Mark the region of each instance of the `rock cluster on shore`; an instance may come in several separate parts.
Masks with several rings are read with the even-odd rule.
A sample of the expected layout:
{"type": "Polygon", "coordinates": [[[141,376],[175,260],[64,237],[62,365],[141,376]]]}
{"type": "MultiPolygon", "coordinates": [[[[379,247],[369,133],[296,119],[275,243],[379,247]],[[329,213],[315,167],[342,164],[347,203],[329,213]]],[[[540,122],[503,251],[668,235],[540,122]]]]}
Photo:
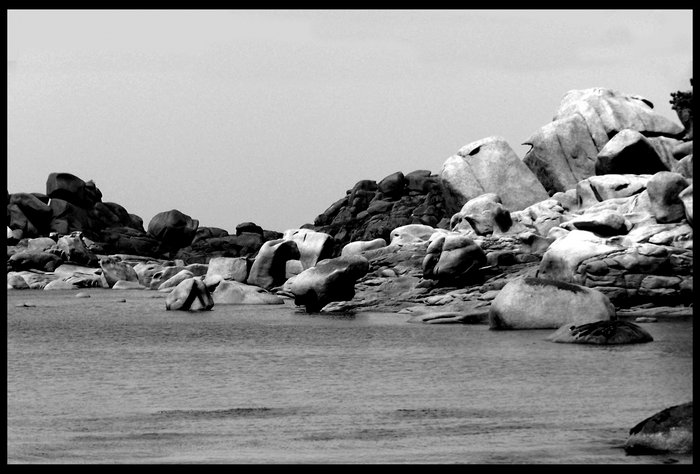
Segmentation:
{"type": "Polygon", "coordinates": [[[8,193],[8,288],[145,288],[169,292],[186,278],[209,278],[211,292],[216,289],[213,270],[225,281],[235,281],[286,297],[294,297],[294,280],[325,261],[355,255],[367,260],[366,272],[356,273],[327,297],[326,311],[349,310],[468,312],[485,320],[497,295],[512,279],[537,277],[585,287],[605,295],[618,311],[648,304],[691,307],[693,294],[692,119],[682,126],[656,113],[649,100],[600,88],[566,92],[553,119],[524,142],[532,147],[521,160],[501,136],[488,137],[466,145],[446,160],[439,175],[425,170],[392,174],[379,181],[361,180],[310,224],[281,232],[264,229],[252,222],[240,223],[232,236],[224,229],[199,226],[199,221],[175,209],[156,214],[144,230],[143,220],[116,203],[104,202],[96,184],[67,173],[50,173],[45,193],[8,193]]]}
{"type": "MultiPolygon", "coordinates": [[[[642,343],[654,340],[642,328],[617,318],[666,314],[692,315],[693,284],[693,170],[692,111],[677,109],[682,126],[656,113],[649,99],[601,88],[566,92],[552,122],[544,125],[523,143],[532,146],[521,160],[505,140],[495,135],[467,144],[446,160],[439,175],[425,170],[394,173],[378,181],[361,180],[309,224],[279,232],[246,221],[237,226],[233,235],[221,228],[199,227],[199,221],[175,209],[156,214],[144,231],[143,220],[116,203],[104,202],[96,184],[68,173],[50,173],[44,193],[7,193],[7,290],[105,288],[117,290],[147,289],[167,293],[166,310],[210,309],[219,304],[279,304],[289,299],[311,311],[392,311],[420,324],[489,323],[493,329],[559,329],[548,340],[592,344],[642,343]]],[[[631,449],[652,438],[641,427],[631,442],[631,449]]]]}

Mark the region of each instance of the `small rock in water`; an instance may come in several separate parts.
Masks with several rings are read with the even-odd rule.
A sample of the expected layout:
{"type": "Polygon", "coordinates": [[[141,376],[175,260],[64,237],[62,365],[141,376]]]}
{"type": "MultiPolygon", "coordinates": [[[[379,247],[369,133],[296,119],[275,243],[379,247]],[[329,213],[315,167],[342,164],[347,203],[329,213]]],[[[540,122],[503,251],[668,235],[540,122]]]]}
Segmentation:
{"type": "Polygon", "coordinates": [[[16,307],[36,307],[36,305],[32,303],[28,303],[24,302],[26,303],[20,303],[16,304],[16,307]]]}
{"type": "Polygon", "coordinates": [[[126,299],[118,299],[120,300],[116,300],[116,302],[120,302],[121,303],[126,302],[126,299]]]}
{"type": "Polygon", "coordinates": [[[80,292],[75,295],[76,298],[90,298],[90,295],[84,292],[80,292]]]}
{"type": "Polygon", "coordinates": [[[639,317],[635,319],[635,323],[650,323],[657,322],[657,318],[651,317],[639,317]]]}

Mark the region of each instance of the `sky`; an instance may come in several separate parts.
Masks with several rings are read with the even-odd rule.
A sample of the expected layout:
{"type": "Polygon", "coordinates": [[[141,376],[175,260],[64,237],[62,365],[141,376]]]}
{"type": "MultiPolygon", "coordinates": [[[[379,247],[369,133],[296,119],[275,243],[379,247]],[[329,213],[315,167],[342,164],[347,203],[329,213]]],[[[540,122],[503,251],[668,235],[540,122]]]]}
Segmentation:
{"type": "Polygon", "coordinates": [[[200,226],[219,227],[233,234],[238,223],[251,221],[269,230],[283,231],[311,223],[359,180],[379,180],[399,170],[405,174],[418,169],[439,173],[444,162],[466,144],[491,136],[503,136],[520,158],[530,149],[521,143],[552,119],[565,92],[600,86],[650,99],[659,113],[680,123],[669,103],[671,92],[692,89],[692,10],[7,10],[8,103],[7,158],[8,192],[45,192],[49,173],[66,172],[96,183],[105,202],[116,202],[143,219],[145,228],[156,213],[176,209],[198,220],[200,226]]]}

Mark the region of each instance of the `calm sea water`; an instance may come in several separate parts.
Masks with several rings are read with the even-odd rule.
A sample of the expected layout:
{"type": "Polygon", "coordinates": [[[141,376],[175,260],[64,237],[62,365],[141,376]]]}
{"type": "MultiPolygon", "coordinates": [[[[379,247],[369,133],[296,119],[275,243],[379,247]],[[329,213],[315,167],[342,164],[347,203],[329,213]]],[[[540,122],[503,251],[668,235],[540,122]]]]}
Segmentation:
{"type": "Polygon", "coordinates": [[[486,325],[426,325],[407,323],[406,315],[370,313],[335,315],[307,315],[290,304],[271,306],[215,306],[212,312],[166,312],[162,294],[150,291],[90,289],[91,299],[77,299],[74,291],[7,291],[8,463],[632,463],[693,462],[688,455],[627,456],[622,448],[632,425],[664,408],[692,400],[692,321],[644,324],[656,340],[647,344],[605,347],[550,343],[543,339],[553,331],[490,331],[486,325]],[[26,301],[35,307],[17,307],[26,301]]]}

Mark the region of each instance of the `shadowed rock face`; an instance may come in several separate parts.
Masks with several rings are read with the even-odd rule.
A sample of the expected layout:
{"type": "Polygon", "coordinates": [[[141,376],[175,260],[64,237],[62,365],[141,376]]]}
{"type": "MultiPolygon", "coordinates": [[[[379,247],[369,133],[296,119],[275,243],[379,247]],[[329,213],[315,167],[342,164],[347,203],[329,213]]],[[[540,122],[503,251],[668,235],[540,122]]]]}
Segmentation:
{"type": "Polygon", "coordinates": [[[566,325],[562,327],[546,339],[553,342],[568,343],[608,345],[641,343],[653,341],[653,337],[649,333],[639,326],[630,322],[619,320],[613,320],[609,321],[599,321],[578,326],[574,325],[566,325]]]}
{"type": "Polygon", "coordinates": [[[630,435],[625,444],[625,451],[629,454],[654,454],[662,452],[689,453],[693,451],[693,401],[671,407],[663,410],[642,421],[630,430],[630,435]]]}

